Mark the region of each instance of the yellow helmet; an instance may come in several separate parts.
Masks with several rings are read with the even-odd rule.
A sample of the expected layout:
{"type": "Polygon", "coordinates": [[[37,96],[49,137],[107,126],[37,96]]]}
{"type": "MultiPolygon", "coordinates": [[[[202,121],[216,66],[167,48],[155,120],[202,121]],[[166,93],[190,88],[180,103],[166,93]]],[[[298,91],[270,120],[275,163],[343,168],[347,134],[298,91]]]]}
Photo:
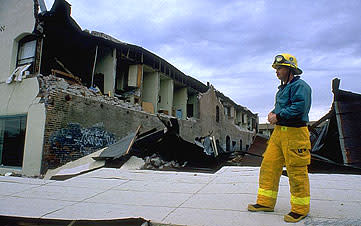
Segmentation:
{"type": "Polygon", "coordinates": [[[274,63],[273,61],[272,67],[275,69],[280,66],[286,66],[291,68],[292,69],[293,69],[295,75],[297,75],[302,74],[302,70],[299,68],[298,67],[296,58],[293,55],[285,53],[281,53],[283,54],[276,55],[275,58],[274,63]]]}

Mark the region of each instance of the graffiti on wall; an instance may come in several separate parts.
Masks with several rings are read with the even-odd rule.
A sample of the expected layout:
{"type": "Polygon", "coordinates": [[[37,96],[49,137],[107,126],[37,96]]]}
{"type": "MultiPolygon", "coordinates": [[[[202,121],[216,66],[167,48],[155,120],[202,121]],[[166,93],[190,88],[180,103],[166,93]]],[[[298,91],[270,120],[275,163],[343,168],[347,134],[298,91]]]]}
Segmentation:
{"type": "Polygon", "coordinates": [[[56,156],[57,163],[62,163],[74,160],[86,155],[93,153],[93,152],[116,142],[116,138],[114,134],[106,131],[102,125],[95,125],[89,128],[85,128],[81,127],[79,123],[69,123],[68,126],[57,131],[52,134],[49,139],[50,147],[50,153],[56,156]]]}
{"type": "Polygon", "coordinates": [[[5,30],[5,25],[0,25],[0,32],[6,31],[5,30]]]}

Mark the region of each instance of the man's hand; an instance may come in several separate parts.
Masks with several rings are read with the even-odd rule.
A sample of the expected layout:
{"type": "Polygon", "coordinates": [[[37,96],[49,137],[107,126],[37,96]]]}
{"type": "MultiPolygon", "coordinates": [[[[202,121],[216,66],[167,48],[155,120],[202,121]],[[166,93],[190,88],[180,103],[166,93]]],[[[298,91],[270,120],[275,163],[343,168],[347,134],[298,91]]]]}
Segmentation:
{"type": "Polygon", "coordinates": [[[277,120],[276,114],[275,114],[272,112],[271,111],[268,115],[268,120],[270,123],[271,124],[276,124],[277,120]]]}

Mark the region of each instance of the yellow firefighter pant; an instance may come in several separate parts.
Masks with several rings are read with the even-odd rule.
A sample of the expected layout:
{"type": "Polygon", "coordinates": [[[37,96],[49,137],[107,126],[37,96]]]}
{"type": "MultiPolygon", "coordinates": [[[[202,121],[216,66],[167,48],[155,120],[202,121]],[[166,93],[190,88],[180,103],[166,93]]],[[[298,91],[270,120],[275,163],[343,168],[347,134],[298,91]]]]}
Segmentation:
{"type": "Polygon", "coordinates": [[[270,139],[266,150],[263,156],[264,157],[261,166],[259,180],[259,188],[258,192],[257,203],[261,205],[274,208],[276,201],[278,192],[280,176],[281,176],[284,164],[286,167],[289,179],[291,198],[291,211],[300,214],[305,215],[309,212],[310,202],[310,193],[308,173],[307,167],[310,163],[310,150],[311,146],[309,136],[309,132],[307,127],[300,127],[300,128],[280,126],[276,125],[270,139]]]}

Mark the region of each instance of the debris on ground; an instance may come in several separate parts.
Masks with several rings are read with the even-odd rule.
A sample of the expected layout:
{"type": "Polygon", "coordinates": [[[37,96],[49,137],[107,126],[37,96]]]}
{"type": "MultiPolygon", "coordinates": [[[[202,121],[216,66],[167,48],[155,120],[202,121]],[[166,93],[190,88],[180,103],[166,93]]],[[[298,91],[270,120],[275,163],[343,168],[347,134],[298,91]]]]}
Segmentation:
{"type": "Polygon", "coordinates": [[[46,173],[44,177],[44,179],[64,180],[90,171],[101,168],[101,167],[105,166],[105,161],[103,160],[95,160],[92,158],[99,156],[101,152],[102,153],[104,149],[101,149],[89,155],[83,157],[74,161],[67,163],[64,165],[55,169],[49,169],[46,173]]]}
{"type": "Polygon", "coordinates": [[[125,108],[133,110],[142,111],[141,105],[137,104],[133,104],[119,98],[106,95],[101,95],[82,85],[56,76],[51,74],[47,76],[42,76],[44,75],[39,74],[38,79],[40,83],[40,96],[44,97],[44,100],[46,103],[50,101],[49,96],[52,92],[59,91],[70,94],[76,96],[84,97],[115,106],[119,106],[125,108]]]}
{"type": "Polygon", "coordinates": [[[187,165],[187,161],[180,163],[175,160],[168,161],[164,160],[163,160],[161,156],[155,153],[151,156],[146,156],[144,160],[145,160],[144,169],[167,169],[184,167],[187,165]]]}
{"type": "Polygon", "coordinates": [[[141,158],[139,158],[135,156],[131,156],[128,161],[127,161],[120,167],[121,169],[134,170],[143,169],[145,165],[145,161],[141,158]]]}

